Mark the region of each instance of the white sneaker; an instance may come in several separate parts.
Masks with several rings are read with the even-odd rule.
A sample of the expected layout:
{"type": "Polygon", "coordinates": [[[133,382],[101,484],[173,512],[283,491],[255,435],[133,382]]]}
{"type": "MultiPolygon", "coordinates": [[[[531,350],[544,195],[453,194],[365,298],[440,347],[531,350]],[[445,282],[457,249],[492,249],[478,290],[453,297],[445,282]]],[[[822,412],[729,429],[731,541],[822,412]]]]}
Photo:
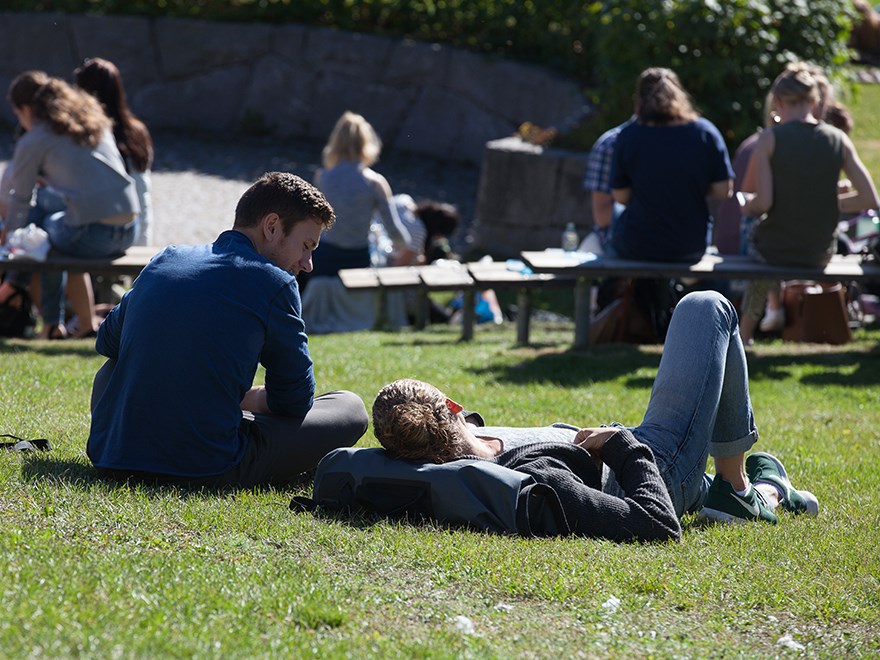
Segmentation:
{"type": "Polygon", "coordinates": [[[760,322],[759,327],[762,332],[779,332],[784,328],[785,322],[785,314],[783,308],[775,309],[767,308],[760,322]]]}

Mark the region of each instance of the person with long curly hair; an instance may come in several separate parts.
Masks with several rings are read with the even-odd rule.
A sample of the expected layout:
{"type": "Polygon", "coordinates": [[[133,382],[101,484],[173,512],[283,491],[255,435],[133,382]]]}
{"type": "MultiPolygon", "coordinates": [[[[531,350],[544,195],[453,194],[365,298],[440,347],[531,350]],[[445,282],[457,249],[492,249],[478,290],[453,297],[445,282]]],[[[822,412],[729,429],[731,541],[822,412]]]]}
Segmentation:
{"type": "Polygon", "coordinates": [[[138,219],[138,233],[134,245],[154,245],[154,228],[151,198],[151,169],[154,158],[153,142],[147,126],[130,110],[121,75],[115,64],[103,58],[87,58],[74,72],[75,85],[95,96],[101,104],[106,114],[113,122],[113,134],[129,175],[136,184],[140,209],[138,219]]]}
{"type": "MultiPolygon", "coordinates": [[[[61,80],[37,71],[28,71],[17,76],[10,85],[8,97],[16,116],[25,132],[16,145],[11,163],[10,190],[4,232],[9,233],[31,222],[46,230],[52,249],[65,254],[82,257],[107,258],[122,254],[134,241],[139,206],[135,184],[128,175],[112,134],[112,123],[95,98],[61,80]]],[[[46,338],[64,338],[68,335],[64,325],[66,272],[47,271],[41,274],[43,333],[46,338]]],[[[72,298],[71,303],[81,320],[77,335],[93,335],[97,328],[93,296],[89,286],[72,298]]],[[[0,303],[5,302],[19,288],[27,287],[31,275],[11,272],[0,288],[0,303]]]]}

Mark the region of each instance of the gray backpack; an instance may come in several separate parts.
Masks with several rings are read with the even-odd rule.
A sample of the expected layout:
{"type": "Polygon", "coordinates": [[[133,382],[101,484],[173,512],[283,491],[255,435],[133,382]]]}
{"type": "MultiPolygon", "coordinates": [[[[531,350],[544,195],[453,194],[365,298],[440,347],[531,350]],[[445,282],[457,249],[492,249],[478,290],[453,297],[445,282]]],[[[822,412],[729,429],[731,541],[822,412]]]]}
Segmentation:
{"type": "Polygon", "coordinates": [[[383,448],[345,448],[330,451],[317,466],[312,499],[295,497],[289,506],[296,511],[322,509],[355,514],[375,514],[388,517],[425,518],[449,525],[464,526],[496,533],[530,536],[550,536],[568,533],[568,529],[559,499],[552,487],[537,482],[528,474],[479,459],[462,459],[443,464],[417,463],[390,458],[383,448]]]}

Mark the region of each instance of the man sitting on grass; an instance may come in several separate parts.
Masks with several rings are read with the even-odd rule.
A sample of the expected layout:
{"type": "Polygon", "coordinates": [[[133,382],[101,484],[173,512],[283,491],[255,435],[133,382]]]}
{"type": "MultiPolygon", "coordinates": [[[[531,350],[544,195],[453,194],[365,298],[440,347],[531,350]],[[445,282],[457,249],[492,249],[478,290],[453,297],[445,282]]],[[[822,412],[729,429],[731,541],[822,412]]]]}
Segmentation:
{"type": "Polygon", "coordinates": [[[744,461],[744,455],[758,439],[749,396],[746,360],[738,330],[738,317],[731,303],[716,292],[698,292],[684,297],[674,311],[647,411],[641,425],[628,429],[618,426],[581,429],[565,424],[534,428],[476,427],[460,406],[430,384],[410,379],[395,381],[380,390],[373,407],[374,434],[389,453],[401,459],[441,463],[464,457],[480,457],[532,475],[538,482],[550,484],[557,493],[573,533],[619,540],[661,540],[680,536],[679,517],[697,511],[701,518],[719,521],[778,521],[773,511],[778,505],[792,513],[818,514],[818,501],[812,493],[794,489],[781,462],[770,454],[754,453],[744,461]],[[715,478],[704,473],[710,453],[715,460],[715,478]]]}
{"type": "Polygon", "coordinates": [[[211,487],[281,484],[314,467],[323,455],[334,448],[353,445],[365,433],[369,420],[362,400],[351,392],[337,391],[314,398],[315,382],[295,274],[312,269],[312,255],[323,232],[336,220],[331,206],[317,189],[294,175],[276,172],[266,174],[244,193],[236,208],[233,229],[222,233],[212,245],[170,246],[153,259],[99,328],[96,349],[109,359],[96,375],[92,396],[92,424],[87,448],[89,458],[101,474],[112,477],[211,487]],[[265,386],[252,386],[259,362],[265,367],[265,386]]]}

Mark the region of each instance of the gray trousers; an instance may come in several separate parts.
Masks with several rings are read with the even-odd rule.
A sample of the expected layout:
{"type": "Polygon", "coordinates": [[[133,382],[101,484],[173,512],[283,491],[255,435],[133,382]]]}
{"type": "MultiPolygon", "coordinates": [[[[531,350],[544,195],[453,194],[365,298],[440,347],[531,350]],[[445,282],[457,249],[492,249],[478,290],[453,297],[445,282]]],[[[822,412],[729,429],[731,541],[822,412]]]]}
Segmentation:
{"type": "MultiPolygon", "coordinates": [[[[209,488],[283,485],[314,468],[325,454],[336,448],[353,446],[366,431],[369,419],[363,401],[354,393],[347,391],[334,391],[316,397],[310,411],[303,417],[288,417],[244,411],[240,428],[249,440],[245,453],[240,463],[224,474],[202,477],[184,477],[142,472],[98,468],[99,474],[123,481],[130,480],[209,488]]],[[[94,380],[91,403],[93,409],[106,387],[115,364],[109,359],[99,370],[94,380]]]]}

